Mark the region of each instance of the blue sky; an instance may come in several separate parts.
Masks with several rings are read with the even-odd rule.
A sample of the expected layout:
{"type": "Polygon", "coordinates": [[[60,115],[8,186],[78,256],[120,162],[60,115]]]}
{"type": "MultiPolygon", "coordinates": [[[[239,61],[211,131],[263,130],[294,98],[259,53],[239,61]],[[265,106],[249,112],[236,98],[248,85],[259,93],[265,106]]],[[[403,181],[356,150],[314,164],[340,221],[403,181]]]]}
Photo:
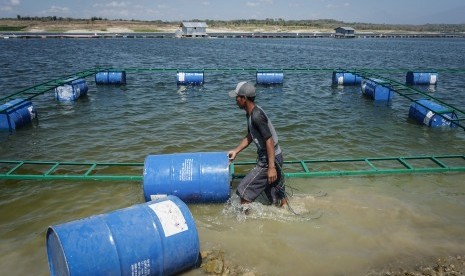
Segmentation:
{"type": "Polygon", "coordinates": [[[217,20],[281,18],[285,20],[316,19],[333,19],[348,22],[358,22],[396,24],[416,24],[435,23],[458,24],[465,23],[465,0],[459,0],[354,0],[203,0],[197,1],[187,0],[65,0],[0,0],[0,18],[14,18],[18,15],[23,16],[50,16],[80,18],[100,17],[110,19],[162,20],[167,21],[179,21],[195,19],[210,19],[217,20]]]}

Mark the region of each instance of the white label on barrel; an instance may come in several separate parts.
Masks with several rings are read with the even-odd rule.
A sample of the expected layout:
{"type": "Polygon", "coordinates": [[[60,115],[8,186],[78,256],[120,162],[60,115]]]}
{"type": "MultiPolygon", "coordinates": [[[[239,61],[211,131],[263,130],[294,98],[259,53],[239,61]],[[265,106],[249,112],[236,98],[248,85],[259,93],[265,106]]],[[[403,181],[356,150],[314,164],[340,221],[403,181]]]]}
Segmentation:
{"type": "Polygon", "coordinates": [[[145,259],[145,260],[135,263],[131,264],[131,276],[142,276],[151,275],[151,272],[150,259],[145,259]]]}
{"type": "Polygon", "coordinates": [[[433,74],[431,75],[430,76],[430,84],[436,84],[437,80],[437,75],[433,74]]]}
{"type": "Polygon", "coordinates": [[[181,211],[177,205],[173,202],[169,200],[160,202],[149,205],[150,208],[154,211],[158,218],[162,226],[166,238],[167,237],[180,233],[188,230],[188,226],[184,217],[181,211]]]}
{"type": "Polygon", "coordinates": [[[179,181],[183,182],[184,181],[192,181],[193,175],[193,159],[191,158],[187,159],[186,158],[182,164],[181,170],[179,172],[179,181]]]}
{"type": "Polygon", "coordinates": [[[28,110],[32,121],[33,120],[36,118],[36,113],[33,107],[34,106],[30,106],[29,105],[28,110]]]}
{"type": "Polygon", "coordinates": [[[178,74],[178,78],[179,82],[184,82],[185,80],[185,73],[181,72],[179,73],[178,74]]]}
{"type": "Polygon", "coordinates": [[[155,200],[162,199],[168,196],[166,195],[168,194],[156,194],[154,195],[150,195],[150,197],[152,201],[155,200]]]}
{"type": "Polygon", "coordinates": [[[431,111],[428,111],[426,115],[425,116],[423,123],[428,126],[429,126],[430,121],[431,119],[431,118],[436,114],[431,111]]]}

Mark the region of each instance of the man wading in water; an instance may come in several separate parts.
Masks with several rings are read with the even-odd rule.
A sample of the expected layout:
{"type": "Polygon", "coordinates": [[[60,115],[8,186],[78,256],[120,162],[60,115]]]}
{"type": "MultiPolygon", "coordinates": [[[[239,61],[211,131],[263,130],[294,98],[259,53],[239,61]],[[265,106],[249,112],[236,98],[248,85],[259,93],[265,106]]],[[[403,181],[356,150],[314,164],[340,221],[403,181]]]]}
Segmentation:
{"type": "Polygon", "coordinates": [[[248,146],[253,141],[257,147],[257,163],[253,170],[243,178],[238,186],[236,193],[241,199],[241,204],[253,202],[264,190],[267,197],[271,203],[279,207],[283,206],[287,203],[284,187],[283,174],[282,170],[283,158],[281,149],[278,144],[278,138],[274,128],[270,120],[262,109],[254,103],[256,93],[254,85],[248,82],[239,82],[234,90],[229,92],[229,96],[236,99],[236,103],[240,109],[244,109],[246,112],[248,132],[236,148],[228,152],[229,160],[234,160],[240,152],[248,146]]]}

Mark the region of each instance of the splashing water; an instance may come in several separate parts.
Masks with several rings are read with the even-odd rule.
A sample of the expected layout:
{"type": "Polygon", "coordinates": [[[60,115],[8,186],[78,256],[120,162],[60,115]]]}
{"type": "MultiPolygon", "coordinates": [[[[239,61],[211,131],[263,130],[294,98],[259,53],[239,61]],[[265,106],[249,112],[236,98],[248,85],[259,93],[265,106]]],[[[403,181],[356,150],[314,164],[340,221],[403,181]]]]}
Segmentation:
{"type": "Polygon", "coordinates": [[[298,194],[288,197],[288,203],[284,206],[280,208],[273,205],[262,204],[259,200],[248,204],[240,204],[240,200],[238,196],[235,195],[229,199],[222,210],[222,214],[228,217],[234,217],[238,222],[243,222],[249,219],[258,220],[264,219],[267,220],[274,220],[284,222],[298,222],[314,220],[322,217],[324,212],[320,208],[316,207],[314,203],[317,198],[325,197],[326,193],[319,193],[314,195],[304,194],[298,194]]]}

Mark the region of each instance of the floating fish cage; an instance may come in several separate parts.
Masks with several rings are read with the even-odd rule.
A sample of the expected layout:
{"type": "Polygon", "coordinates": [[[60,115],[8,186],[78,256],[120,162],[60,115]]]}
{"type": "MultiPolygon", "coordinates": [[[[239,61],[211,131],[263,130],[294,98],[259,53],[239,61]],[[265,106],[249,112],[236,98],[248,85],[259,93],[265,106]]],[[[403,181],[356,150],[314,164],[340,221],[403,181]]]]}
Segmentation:
{"type": "Polygon", "coordinates": [[[176,77],[176,81],[178,85],[202,85],[204,82],[204,72],[177,72],[176,77]]]}
{"type": "Polygon", "coordinates": [[[427,99],[421,99],[412,103],[410,107],[408,116],[419,123],[431,127],[443,127],[441,126],[457,127],[457,124],[452,121],[457,120],[458,116],[454,112],[447,108],[437,103],[431,101],[427,99]]]}
{"type": "Polygon", "coordinates": [[[418,72],[409,71],[406,75],[406,84],[411,85],[436,85],[438,80],[438,73],[434,72],[418,72]]]}
{"type": "Polygon", "coordinates": [[[389,101],[393,98],[394,94],[394,92],[391,88],[388,83],[383,80],[379,79],[363,79],[361,83],[361,89],[363,94],[376,101],[389,101]]]}
{"type": "MultiPolygon", "coordinates": [[[[220,72],[237,72],[242,75],[249,73],[254,74],[257,85],[280,85],[284,83],[284,74],[288,72],[301,73],[328,71],[332,73],[332,84],[341,85],[360,85],[362,94],[376,101],[391,101],[395,93],[411,101],[423,98],[429,98],[436,102],[440,102],[429,94],[399,82],[380,75],[381,70],[359,69],[353,72],[349,70],[339,69],[298,68],[271,69],[237,68],[176,69],[172,68],[143,68],[111,69],[101,70],[97,68],[76,73],[73,77],[68,76],[54,81],[50,81],[28,88],[4,98],[8,99],[23,95],[26,101],[54,89],[56,99],[60,101],[74,101],[87,93],[89,89],[85,77],[94,76],[96,85],[126,85],[126,71],[139,72],[176,72],[176,84],[181,85],[205,85],[205,75],[209,72],[214,74],[220,72]]],[[[22,105],[12,109],[8,102],[3,104],[0,111],[2,118],[1,129],[15,129],[29,123],[35,116],[35,111],[31,103],[27,104],[31,115],[25,116],[27,113],[21,111],[22,105]]],[[[438,72],[425,72],[407,71],[406,78],[407,84],[436,84],[438,79],[438,72]]],[[[465,130],[463,122],[464,112],[450,105],[442,103],[448,108],[454,111],[458,119],[454,124],[465,130]]],[[[236,82],[232,82],[232,88],[236,82]]]]}
{"type": "Polygon", "coordinates": [[[360,85],[362,80],[362,77],[356,74],[349,72],[333,71],[332,78],[332,84],[337,85],[360,85]]]}
{"type": "Polygon", "coordinates": [[[84,79],[75,79],[77,80],[72,80],[66,81],[66,84],[59,86],[54,89],[55,99],[59,101],[63,101],[67,102],[71,101],[75,101],[79,98],[84,96],[87,95],[88,90],[88,86],[86,80],[84,79]]]}
{"type": "Polygon", "coordinates": [[[31,124],[33,120],[37,118],[37,112],[31,101],[19,98],[10,101],[4,104],[0,105],[0,130],[14,130],[25,126],[31,124]]]}
{"type": "Polygon", "coordinates": [[[283,84],[284,80],[284,73],[282,72],[257,72],[256,75],[256,84],[263,85],[278,85],[283,84]]]}
{"type": "Polygon", "coordinates": [[[101,72],[97,72],[95,75],[95,83],[98,85],[125,85],[126,83],[126,72],[124,71],[103,71],[101,72]]]}

